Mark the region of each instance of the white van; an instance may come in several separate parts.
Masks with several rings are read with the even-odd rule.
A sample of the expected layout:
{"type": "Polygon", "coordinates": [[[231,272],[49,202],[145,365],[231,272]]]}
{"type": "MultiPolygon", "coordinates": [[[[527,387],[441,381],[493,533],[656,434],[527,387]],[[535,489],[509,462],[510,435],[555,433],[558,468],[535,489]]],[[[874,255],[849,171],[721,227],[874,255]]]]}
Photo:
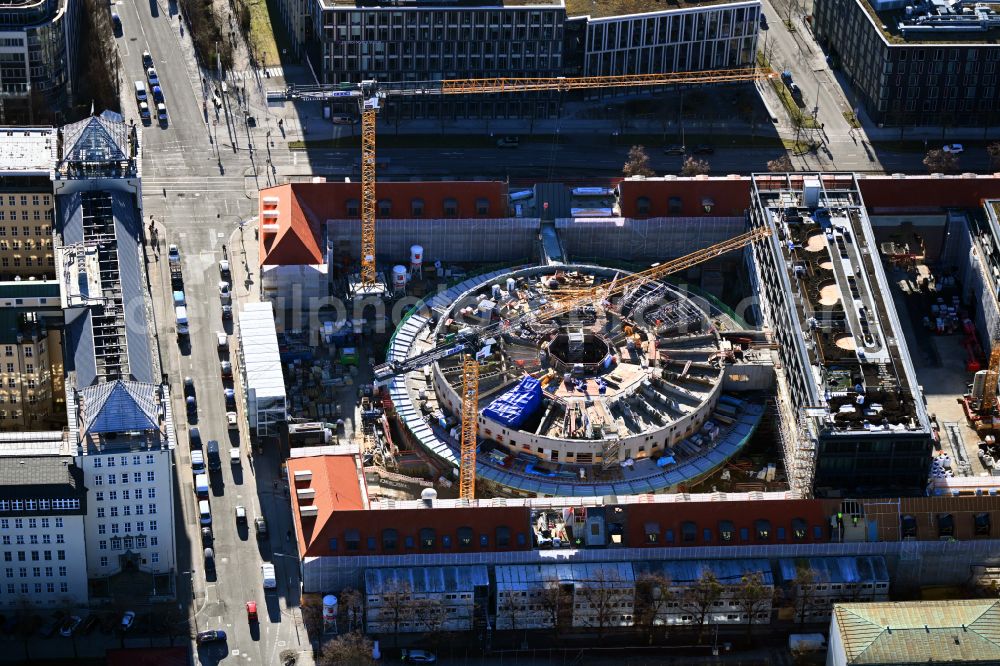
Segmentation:
{"type": "Polygon", "coordinates": [[[191,465],[193,474],[197,475],[204,474],[206,469],[203,451],[197,450],[191,450],[191,465]]]}
{"type": "Polygon", "coordinates": [[[177,326],[177,336],[187,336],[189,333],[188,316],[187,311],[185,306],[175,306],[175,314],[177,326]]]}
{"type": "Polygon", "coordinates": [[[263,584],[263,588],[266,590],[276,589],[276,578],[274,565],[270,563],[265,563],[261,565],[261,571],[263,584]]]}
{"type": "Polygon", "coordinates": [[[241,464],[240,449],[237,447],[231,447],[230,452],[230,460],[232,465],[237,465],[237,466],[241,464]]]}
{"type": "Polygon", "coordinates": [[[209,495],[209,480],[207,474],[202,473],[195,476],[195,490],[198,497],[203,499],[207,499],[209,495]]]}
{"type": "Polygon", "coordinates": [[[200,500],[198,504],[201,525],[209,525],[212,523],[212,519],[209,502],[208,500],[200,500]]]}
{"type": "Polygon", "coordinates": [[[145,83],[142,81],[134,81],[135,95],[138,102],[143,102],[147,101],[147,93],[145,83]]]}

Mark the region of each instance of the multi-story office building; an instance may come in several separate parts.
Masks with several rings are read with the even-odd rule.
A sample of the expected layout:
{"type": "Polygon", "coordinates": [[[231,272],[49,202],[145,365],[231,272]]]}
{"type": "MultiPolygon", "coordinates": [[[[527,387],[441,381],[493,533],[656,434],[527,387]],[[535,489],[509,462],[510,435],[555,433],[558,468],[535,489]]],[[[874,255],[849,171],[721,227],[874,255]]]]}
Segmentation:
{"type": "MultiPolygon", "coordinates": [[[[52,191],[56,149],[56,131],[52,128],[9,128],[0,132],[0,279],[7,279],[35,277],[52,280],[54,273],[52,226],[54,203],[52,191]]],[[[0,66],[0,82],[4,69],[0,66]]]]}
{"type": "Polygon", "coordinates": [[[60,298],[58,282],[24,281],[0,283],[0,431],[31,431],[60,429],[66,426],[62,324],[62,313],[59,307],[60,298]]]}
{"type": "Polygon", "coordinates": [[[31,449],[20,447],[21,455],[5,447],[0,455],[0,549],[3,559],[0,565],[0,606],[9,609],[30,609],[86,605],[88,597],[84,517],[87,510],[87,497],[82,471],[69,455],[60,455],[53,449],[50,455],[22,455],[31,449]]]}
{"type": "Polygon", "coordinates": [[[82,3],[72,0],[13,0],[0,5],[0,122],[31,121],[32,107],[54,109],[57,113],[68,106],[71,100],[75,81],[79,32],[78,23],[82,3]]]}
{"type": "Polygon", "coordinates": [[[573,38],[566,43],[578,47],[565,53],[566,74],[591,76],[739,68],[754,65],[760,14],[760,0],[684,2],[669,5],[649,0],[630,0],[626,2],[609,3],[590,0],[566,0],[567,23],[565,32],[573,38]]]}
{"type": "Polygon", "coordinates": [[[987,4],[917,2],[912,4],[894,0],[817,0],[814,10],[814,31],[833,61],[849,77],[856,99],[876,124],[890,126],[976,126],[993,125],[998,118],[997,69],[1000,53],[997,37],[1000,32],[1000,16],[987,4]]]}
{"type": "MultiPolygon", "coordinates": [[[[361,7],[352,0],[317,0],[312,9],[319,40],[323,83],[336,84],[375,79],[384,82],[431,81],[443,79],[503,77],[555,77],[562,72],[565,9],[562,0],[538,0],[534,2],[503,0],[484,1],[478,6],[457,6],[453,3],[423,3],[408,5],[392,2],[373,2],[361,7]]],[[[400,117],[554,117],[558,111],[557,93],[549,91],[520,95],[437,97],[391,100],[387,109],[400,117]]],[[[340,110],[356,114],[356,102],[346,98],[340,110]]]]}
{"type": "Polygon", "coordinates": [[[933,440],[929,419],[893,302],[887,297],[889,286],[856,178],[852,175],[792,174],[753,176],[750,215],[751,226],[768,229],[771,236],[753,246],[756,289],[764,319],[774,333],[782,363],[776,370],[782,414],[786,467],[791,487],[806,490],[811,482],[815,494],[922,494],[928,478],[933,440]]]}
{"type": "MultiPolygon", "coordinates": [[[[650,0],[605,3],[588,0],[485,0],[466,4],[374,2],[361,5],[341,0],[314,0],[312,16],[303,16],[302,0],[285,0],[280,11],[291,34],[305,44],[317,35],[324,82],[329,84],[352,83],[371,78],[387,82],[426,81],[461,78],[528,77],[631,74],[746,67],[754,64],[760,9],[759,0],[685,2],[669,8],[650,0]]],[[[405,117],[500,117],[547,118],[559,114],[559,100],[552,91],[512,95],[405,98],[388,101],[390,113],[405,117]]],[[[336,110],[354,113],[353,101],[345,99],[336,110]]]]}

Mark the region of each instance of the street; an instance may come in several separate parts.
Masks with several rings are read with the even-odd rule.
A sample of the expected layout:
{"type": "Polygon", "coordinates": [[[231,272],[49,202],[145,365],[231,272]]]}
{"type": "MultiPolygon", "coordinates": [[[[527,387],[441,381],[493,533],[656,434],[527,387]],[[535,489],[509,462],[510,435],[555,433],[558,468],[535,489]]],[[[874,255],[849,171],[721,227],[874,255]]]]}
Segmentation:
{"type": "MultiPolygon", "coordinates": [[[[158,10],[153,16],[148,2],[125,0],[117,5],[125,33],[118,41],[124,67],[122,90],[132,92],[130,81],[145,80],[141,52],[149,50],[161,81],[170,119],[166,129],[154,124],[144,128],[143,203],[146,227],[152,222],[157,232],[158,250],[146,249],[162,361],[172,384],[178,443],[174,459],[177,467],[178,601],[194,600],[190,610],[193,631],[224,629],[228,641],[194,648],[201,664],[215,664],[229,656],[261,664],[277,664],[283,651],[298,652],[308,645],[298,610],[297,560],[284,536],[290,525],[285,494],[273,486],[279,463],[273,454],[250,459],[245,422],[230,442],[220,367],[221,358],[236,359],[233,322],[223,325],[218,287],[220,259],[227,244],[235,278],[245,283],[234,289],[236,313],[246,295],[246,271],[239,257],[240,223],[254,215],[256,192],[243,115],[228,97],[217,115],[210,100],[205,114],[202,105],[207,90],[197,67],[187,33],[182,38],[176,8],[153,4],[158,10]],[[188,425],[198,425],[203,443],[218,440],[223,470],[210,475],[216,573],[206,572],[190,462],[188,425]],[[190,345],[177,345],[167,256],[167,245],[177,244],[181,252],[184,288],[190,320],[190,345]],[[193,377],[197,396],[197,417],[185,423],[182,377],[193,377]],[[266,560],[274,561],[278,574],[278,593],[264,596],[259,565],[266,560]],[[264,515],[270,528],[268,536],[258,540],[253,533],[253,518],[264,515]],[[251,600],[258,602],[259,625],[248,623],[244,604],[251,600]],[[215,334],[225,329],[233,353],[220,355],[215,334]],[[235,506],[246,506],[249,525],[236,527],[235,506]],[[229,447],[234,444],[241,449],[240,465],[229,465],[229,447]],[[234,142],[245,150],[233,151],[234,142]]],[[[123,99],[125,116],[139,121],[135,99],[123,99]]]]}

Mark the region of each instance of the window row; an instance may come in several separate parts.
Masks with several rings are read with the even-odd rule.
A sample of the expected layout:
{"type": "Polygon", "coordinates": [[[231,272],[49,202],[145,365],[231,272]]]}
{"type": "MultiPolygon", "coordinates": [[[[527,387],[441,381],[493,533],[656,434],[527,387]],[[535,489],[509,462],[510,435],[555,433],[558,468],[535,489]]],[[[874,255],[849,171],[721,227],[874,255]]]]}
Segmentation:
{"type": "MultiPolygon", "coordinates": [[[[950,539],[955,537],[956,520],[952,514],[938,514],[934,522],[935,534],[936,538],[950,539]]],[[[991,518],[989,513],[982,512],[972,515],[972,523],[973,537],[991,537],[991,518]]],[[[918,524],[916,518],[911,515],[903,515],[900,520],[900,535],[902,539],[910,538],[914,539],[918,538],[918,524]]]]}
{"type": "MultiPolygon", "coordinates": [[[[738,542],[748,544],[752,540],[758,542],[785,541],[798,542],[805,541],[809,534],[807,522],[801,518],[793,518],[789,529],[784,526],[772,527],[771,521],[766,519],[755,519],[752,536],[750,527],[736,528],[733,522],[728,520],[719,521],[717,525],[717,533],[710,528],[702,527],[701,532],[701,543],[705,544],[718,543],[724,545],[738,542]]],[[[683,521],[681,525],[677,536],[674,529],[661,530],[659,523],[646,523],[644,530],[646,544],[675,544],[679,535],[679,543],[687,544],[699,543],[699,527],[695,521],[683,521]]],[[[823,539],[824,533],[822,525],[813,525],[812,530],[813,540],[823,539]]]]}
{"type": "MultiPolygon", "coordinates": [[[[39,209],[34,209],[31,213],[30,219],[34,221],[39,221],[43,219],[49,220],[53,220],[53,213],[52,209],[48,209],[43,212],[39,209]]],[[[17,211],[9,211],[9,216],[6,211],[0,210],[0,221],[7,219],[12,222],[18,221],[17,211]]],[[[29,211],[23,209],[20,213],[20,221],[29,221],[29,211]]],[[[15,230],[12,235],[17,235],[15,226],[11,228],[15,230]]],[[[26,231],[24,235],[28,235],[26,231]]]]}
{"type": "MultiPolygon", "coordinates": [[[[115,523],[110,523],[110,534],[117,534],[120,532],[128,533],[135,532],[140,533],[145,531],[146,521],[137,521],[135,524],[135,530],[133,530],[133,522],[125,522],[121,524],[115,523]]],[[[158,524],[157,520],[148,520],[149,531],[154,532],[158,530],[158,524]]],[[[98,523],[98,534],[102,535],[107,533],[107,524],[103,523],[98,523]]]]}
{"type": "MultiPolygon", "coordinates": [[[[30,561],[48,561],[52,560],[52,550],[46,550],[42,551],[34,550],[29,552],[25,551],[4,551],[3,560],[7,562],[15,561],[16,554],[16,561],[21,562],[27,561],[30,553],[30,561]]],[[[66,550],[56,550],[56,560],[61,561],[66,561],[66,550]]]]}
{"type": "MultiPolygon", "coordinates": [[[[6,205],[11,206],[17,206],[19,201],[21,206],[27,206],[29,203],[29,195],[8,195],[6,199],[6,205]]],[[[51,197],[46,193],[41,195],[31,195],[31,205],[37,206],[42,205],[48,206],[51,205],[51,197]]],[[[3,195],[0,195],[0,206],[3,206],[5,201],[3,195]]]]}
{"type": "MultiPolygon", "coordinates": [[[[58,509],[64,509],[71,510],[80,508],[81,504],[79,499],[40,499],[38,500],[31,499],[27,500],[0,500],[0,511],[28,511],[58,509]]],[[[60,517],[59,522],[63,521],[60,517]]]]}
{"type": "MultiPolygon", "coordinates": [[[[56,517],[50,521],[50,518],[17,518],[13,519],[13,523],[14,529],[24,529],[25,523],[29,529],[36,529],[40,526],[43,529],[48,529],[53,522],[56,528],[62,528],[64,525],[64,519],[60,517],[56,517]]],[[[11,519],[0,519],[0,530],[8,530],[11,526],[11,519]]],[[[40,500],[47,504],[50,500],[40,500]]],[[[48,508],[47,506],[42,508],[48,508]]]]}
{"type": "MultiPolygon", "coordinates": [[[[97,508],[97,518],[105,518],[106,514],[111,517],[119,517],[119,510],[122,516],[129,516],[133,514],[133,505],[124,505],[122,506],[112,506],[108,508],[101,506],[97,508]]],[[[143,515],[145,511],[144,505],[140,504],[134,504],[134,514],[138,516],[143,515]]],[[[149,513],[155,513],[154,510],[149,513]]]]}
{"type": "MultiPolygon", "coordinates": [[[[131,465],[135,466],[143,464],[143,456],[138,454],[131,455],[111,456],[105,458],[97,457],[93,458],[93,468],[101,468],[106,465],[106,467],[111,468],[118,466],[124,467],[129,465],[131,459],[131,465]]],[[[155,464],[155,458],[154,454],[145,454],[145,464],[155,464]]]]}
{"type": "MultiPolygon", "coordinates": [[[[391,528],[383,529],[381,533],[381,551],[412,550],[416,549],[428,551],[457,547],[458,549],[491,548],[491,535],[486,533],[476,534],[472,527],[458,527],[454,534],[439,534],[435,528],[426,527],[418,529],[415,535],[400,535],[399,529],[391,528]]],[[[515,544],[522,549],[528,545],[526,532],[513,533],[508,526],[498,526],[492,535],[494,548],[508,548],[515,544]]],[[[358,529],[347,529],[343,534],[344,549],[348,552],[361,552],[362,537],[358,529]]],[[[366,536],[365,541],[366,550],[371,552],[379,550],[379,542],[376,536],[366,536]]],[[[329,550],[336,552],[340,551],[340,540],[336,537],[331,537],[328,542],[329,550]]]]}
{"type": "MultiPolygon", "coordinates": [[[[442,209],[444,217],[460,217],[460,207],[458,201],[453,198],[445,198],[442,202],[442,209]]],[[[425,213],[425,201],[421,198],[413,198],[410,202],[410,216],[416,218],[423,217],[425,213]]],[[[379,216],[383,218],[392,216],[393,204],[392,199],[382,199],[377,202],[379,216]]],[[[475,214],[481,216],[490,215],[490,201],[486,198],[477,198],[475,206],[475,214]]],[[[345,212],[347,217],[357,217],[359,213],[359,200],[350,198],[345,204],[345,212]]]]}
{"type": "MultiPolygon", "coordinates": [[[[151,487],[146,489],[141,488],[129,489],[123,489],[120,496],[122,500],[127,500],[134,499],[139,500],[143,499],[144,495],[149,499],[156,499],[156,487],[151,487]]],[[[108,501],[118,501],[119,497],[119,490],[108,491],[106,495],[104,491],[95,491],[94,498],[96,502],[103,502],[107,496],[108,501]]]]}
{"type": "MultiPolygon", "coordinates": [[[[110,550],[129,550],[133,548],[143,548],[147,547],[147,535],[127,535],[123,537],[112,537],[110,540],[110,550]]],[[[158,536],[149,536],[148,541],[149,547],[158,547],[158,536]]],[[[109,541],[103,539],[99,541],[99,550],[108,550],[109,546],[109,541]]]]}
{"type": "MultiPolygon", "coordinates": [[[[55,576],[57,570],[59,578],[67,576],[67,566],[61,566],[57,568],[49,566],[47,567],[33,567],[31,570],[33,577],[37,578],[42,577],[44,570],[44,576],[50,578],[55,576]]],[[[28,577],[28,567],[21,567],[17,569],[17,577],[22,578],[28,577]]],[[[5,578],[15,578],[15,570],[12,566],[5,568],[5,578]]]]}
{"type": "MultiPolygon", "coordinates": [[[[113,473],[108,475],[106,479],[108,485],[116,485],[120,477],[121,484],[129,484],[129,473],[121,473],[120,476],[113,473]]],[[[105,479],[104,475],[94,475],[94,482],[96,486],[104,485],[105,479]]],[[[131,480],[135,483],[142,483],[142,476],[141,472],[134,472],[131,480]]],[[[155,471],[147,471],[145,479],[149,482],[155,482],[155,471]]]]}
{"type": "MultiPolygon", "coordinates": [[[[13,583],[8,583],[6,590],[9,595],[17,594],[17,586],[13,583]]],[[[20,586],[20,594],[25,595],[30,594],[30,588],[28,583],[22,583],[20,586]]],[[[59,593],[69,593],[68,582],[59,582],[59,593]]],[[[56,591],[55,583],[45,583],[45,592],[50,594],[56,591]]],[[[43,583],[34,583],[34,594],[43,594],[43,583]]]]}

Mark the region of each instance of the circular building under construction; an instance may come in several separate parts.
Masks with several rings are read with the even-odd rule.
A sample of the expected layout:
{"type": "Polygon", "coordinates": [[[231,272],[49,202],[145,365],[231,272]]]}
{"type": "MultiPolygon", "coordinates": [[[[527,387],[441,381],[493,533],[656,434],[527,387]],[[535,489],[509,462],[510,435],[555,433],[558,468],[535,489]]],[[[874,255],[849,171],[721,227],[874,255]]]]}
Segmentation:
{"type": "Polygon", "coordinates": [[[445,463],[458,466],[461,431],[463,357],[474,352],[479,362],[477,479],[494,481],[506,491],[526,495],[587,496],[665,492],[706,477],[742,448],[760,419],[763,407],[722,393],[726,364],[738,360],[743,351],[721,336],[703,306],[670,284],[595,265],[538,266],[477,276],[429,299],[395,331],[389,352],[389,363],[406,370],[391,381],[390,394],[398,417],[414,442],[445,463]],[[431,362],[405,364],[422,355],[431,362]],[[474,336],[476,345],[462,344],[474,336]]]}

